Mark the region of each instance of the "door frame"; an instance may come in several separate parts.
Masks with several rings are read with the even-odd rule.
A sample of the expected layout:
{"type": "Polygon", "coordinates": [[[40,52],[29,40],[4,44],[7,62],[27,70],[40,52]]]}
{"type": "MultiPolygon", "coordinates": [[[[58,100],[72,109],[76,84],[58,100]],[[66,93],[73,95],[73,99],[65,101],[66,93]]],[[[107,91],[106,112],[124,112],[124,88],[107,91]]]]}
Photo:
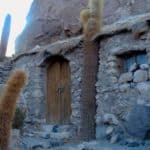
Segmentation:
{"type": "MultiPolygon", "coordinates": [[[[49,124],[53,124],[51,122],[47,121],[47,107],[46,104],[47,106],[48,96],[48,92],[47,94],[48,90],[48,83],[47,85],[48,81],[48,68],[51,67],[49,66],[54,64],[52,63],[59,62],[63,61],[68,63],[68,67],[70,68],[69,61],[65,58],[63,56],[57,55],[55,56],[53,56],[49,58],[48,59],[46,62],[46,79],[45,77],[46,81],[45,88],[46,89],[45,92],[46,90],[45,95],[45,101],[46,99],[45,106],[45,114],[46,122],[49,124]]],[[[70,77],[69,81],[70,79],[70,110],[71,108],[70,114],[70,118],[68,123],[66,124],[70,123],[70,122],[72,111],[71,102],[72,104],[71,99],[72,99],[71,92],[71,68],[70,71],[70,75],[69,75],[70,77]]]]}

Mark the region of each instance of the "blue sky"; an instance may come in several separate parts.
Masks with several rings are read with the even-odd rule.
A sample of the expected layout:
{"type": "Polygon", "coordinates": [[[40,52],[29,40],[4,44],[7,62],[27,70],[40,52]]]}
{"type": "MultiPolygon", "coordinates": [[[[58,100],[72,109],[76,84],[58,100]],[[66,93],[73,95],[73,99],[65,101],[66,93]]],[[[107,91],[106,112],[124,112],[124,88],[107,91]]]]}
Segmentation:
{"type": "Polygon", "coordinates": [[[12,19],[10,36],[9,38],[7,50],[7,56],[11,56],[14,53],[15,49],[14,51],[15,44],[15,40],[17,36],[23,29],[26,23],[26,15],[27,15],[31,5],[32,1],[33,0],[0,0],[0,36],[1,38],[2,29],[4,21],[5,16],[9,13],[11,15],[12,19]]]}

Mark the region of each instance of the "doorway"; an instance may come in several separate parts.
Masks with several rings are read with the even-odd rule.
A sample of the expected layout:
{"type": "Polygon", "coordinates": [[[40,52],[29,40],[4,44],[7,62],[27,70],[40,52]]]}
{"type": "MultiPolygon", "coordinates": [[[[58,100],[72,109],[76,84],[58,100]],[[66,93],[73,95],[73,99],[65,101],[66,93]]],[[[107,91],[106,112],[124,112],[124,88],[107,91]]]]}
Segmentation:
{"type": "Polygon", "coordinates": [[[56,124],[66,124],[70,122],[71,110],[71,87],[70,70],[69,63],[67,60],[60,56],[56,56],[52,58],[51,58],[48,64],[49,64],[47,68],[47,92],[46,111],[46,117],[47,123],[56,124]]]}

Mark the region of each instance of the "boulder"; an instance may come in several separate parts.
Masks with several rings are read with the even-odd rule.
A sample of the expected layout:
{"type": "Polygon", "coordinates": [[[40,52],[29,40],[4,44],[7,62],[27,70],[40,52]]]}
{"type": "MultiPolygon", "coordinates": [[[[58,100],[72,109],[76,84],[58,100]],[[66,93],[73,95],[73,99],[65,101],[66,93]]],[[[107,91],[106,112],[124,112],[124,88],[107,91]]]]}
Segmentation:
{"type": "Polygon", "coordinates": [[[137,82],[141,82],[149,80],[148,79],[148,72],[145,70],[137,70],[134,74],[134,80],[132,81],[137,82]]]}
{"type": "Polygon", "coordinates": [[[134,106],[129,113],[129,115],[127,119],[127,122],[125,123],[125,127],[128,134],[133,137],[135,138],[142,139],[142,140],[145,139],[150,138],[150,106],[142,105],[138,105],[138,104],[134,106]]]}

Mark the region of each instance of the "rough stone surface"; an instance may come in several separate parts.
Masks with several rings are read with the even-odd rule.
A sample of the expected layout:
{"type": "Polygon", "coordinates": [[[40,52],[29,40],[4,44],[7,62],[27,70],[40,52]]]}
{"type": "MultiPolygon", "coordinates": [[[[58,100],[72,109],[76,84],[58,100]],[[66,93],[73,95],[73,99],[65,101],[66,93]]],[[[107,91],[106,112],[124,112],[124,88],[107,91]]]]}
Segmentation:
{"type": "MultiPolygon", "coordinates": [[[[147,32],[145,35],[146,39],[144,40],[140,40],[134,39],[132,34],[128,33],[124,34],[125,33],[120,33],[122,34],[115,35],[110,38],[106,38],[103,42],[103,39],[100,44],[101,47],[99,56],[100,58],[99,65],[100,63],[98,74],[98,80],[96,86],[97,94],[96,99],[97,97],[97,105],[98,105],[96,117],[97,129],[99,129],[96,136],[101,138],[100,133],[100,129],[103,129],[106,125],[111,126],[113,125],[108,122],[107,122],[103,126],[103,119],[106,114],[113,114],[117,119],[119,122],[118,129],[122,130],[122,128],[120,124],[122,122],[127,122],[130,112],[131,112],[132,108],[138,104],[143,104],[141,105],[149,106],[149,81],[148,74],[149,65],[145,64],[144,66],[148,67],[147,69],[141,69],[134,64],[133,63],[132,68],[130,68],[129,72],[125,73],[124,72],[124,70],[120,70],[120,74],[119,77],[118,82],[113,82],[112,77],[114,77],[114,75],[109,73],[109,69],[114,69],[114,61],[118,67],[116,70],[123,69],[119,67],[121,60],[124,61],[123,60],[122,56],[126,56],[126,54],[131,54],[136,51],[138,52],[142,51],[148,47],[146,44],[149,40],[147,32]],[[119,82],[121,77],[125,75],[130,75],[131,78],[129,80],[125,79],[123,81],[125,82],[119,82]],[[134,82],[135,80],[139,82],[134,82]]],[[[112,135],[119,135],[119,139],[123,134],[119,134],[120,130],[115,130],[112,135]]],[[[126,138],[126,135],[120,138],[122,139],[126,138]]],[[[132,123],[132,118],[128,123],[132,123]]],[[[148,54],[146,56],[150,57],[148,54]]],[[[105,136],[103,135],[106,139],[106,134],[105,136]]],[[[144,126],[143,129],[144,131],[144,126]]],[[[134,131],[137,132],[139,131],[134,131]]],[[[109,139],[110,141],[110,136],[109,139]]]]}
{"type": "Polygon", "coordinates": [[[114,129],[114,128],[110,126],[110,128],[109,126],[106,130],[106,134],[107,136],[112,134],[112,133],[114,129]]]}
{"type": "Polygon", "coordinates": [[[115,144],[113,143],[117,143],[118,139],[118,135],[113,135],[111,138],[110,143],[115,144]]]}
{"type": "Polygon", "coordinates": [[[139,66],[135,63],[132,65],[131,66],[129,70],[130,72],[134,72],[138,67],[139,66]]]}
{"type": "Polygon", "coordinates": [[[119,123],[116,117],[112,114],[105,114],[103,119],[103,123],[110,124],[118,125],[117,124],[119,123]]]}
{"type": "Polygon", "coordinates": [[[11,133],[10,141],[9,148],[11,150],[20,150],[19,145],[20,147],[20,131],[16,129],[13,129],[11,133]]]}
{"type": "MultiPolygon", "coordinates": [[[[30,51],[23,53],[12,58],[10,62],[0,64],[0,84],[4,84],[11,70],[17,68],[24,69],[29,76],[29,80],[26,86],[23,90],[20,96],[18,105],[24,107],[26,111],[26,117],[20,144],[24,149],[22,150],[39,149],[56,149],[60,150],[63,146],[61,146],[70,142],[75,141],[80,128],[81,114],[81,94],[82,74],[83,60],[82,41],[80,36],[75,38],[71,38],[66,40],[58,41],[52,44],[42,45],[37,46],[30,51]],[[71,105],[72,111],[70,123],[65,126],[57,124],[53,125],[46,125],[46,86],[47,82],[46,77],[47,66],[51,58],[54,58],[55,55],[60,55],[69,61],[71,76],[71,105]]],[[[119,82],[117,78],[123,76],[124,72],[122,64],[123,58],[128,54],[144,51],[149,47],[150,39],[150,34],[149,30],[142,34],[143,38],[135,39],[134,34],[129,28],[124,28],[127,30],[117,30],[117,27],[113,25],[113,30],[117,32],[112,32],[108,31],[109,34],[104,34],[100,44],[99,57],[99,63],[97,77],[97,81],[95,85],[96,89],[96,104],[97,108],[95,116],[96,124],[96,135],[97,139],[105,140],[113,141],[116,142],[119,135],[123,143],[122,149],[133,147],[140,150],[144,149],[139,142],[126,142],[126,133],[132,134],[134,136],[142,139],[144,133],[149,136],[149,108],[149,97],[148,95],[150,78],[148,78],[148,73],[149,69],[133,69],[132,72],[138,80],[138,82],[128,81],[130,83],[119,82]],[[111,125],[114,129],[111,135],[106,136],[106,131],[111,125]],[[134,119],[140,132],[136,129],[132,131],[135,125],[133,122],[134,119]],[[144,125],[139,121],[144,120],[144,125]],[[123,124],[127,125],[124,128],[123,124]],[[146,73],[147,77],[144,77],[146,73]]],[[[67,149],[64,145],[64,150],[71,148],[82,150],[85,149],[90,149],[99,150],[101,146],[97,141],[93,143],[82,143],[73,147],[68,145],[67,149]]],[[[134,17],[129,18],[125,25],[129,27],[129,23],[139,19],[139,15],[134,17]]],[[[106,146],[101,149],[121,150],[120,146],[116,148],[112,147],[112,145],[108,148],[108,141],[107,141],[106,146]]],[[[126,4],[123,0],[119,2],[126,4]]],[[[57,2],[51,2],[56,4],[57,2]]],[[[150,57],[148,53],[147,57],[150,57]]]]}
{"type": "Polygon", "coordinates": [[[150,95],[150,82],[142,82],[137,84],[137,88],[141,94],[141,95],[145,95],[146,96],[150,95]]]}
{"type": "Polygon", "coordinates": [[[126,91],[130,90],[130,84],[128,83],[124,83],[126,84],[121,84],[119,87],[120,91],[123,92],[128,92],[126,91]]]}
{"type": "Polygon", "coordinates": [[[150,128],[150,106],[140,105],[135,105],[129,114],[129,117],[126,124],[126,128],[128,133],[132,136],[136,138],[143,139],[144,139],[148,138],[150,133],[149,134],[150,128]]]}
{"type": "MultiPolygon", "coordinates": [[[[54,42],[54,41],[63,39],[69,36],[74,36],[80,33],[81,26],[79,22],[79,16],[80,10],[86,7],[88,2],[85,0],[79,1],[81,0],[72,0],[68,1],[66,0],[54,0],[56,1],[47,0],[41,1],[43,0],[34,0],[30,10],[27,18],[28,22],[23,32],[19,37],[16,42],[16,50],[17,52],[30,50],[36,45],[44,45],[45,43],[54,42]]],[[[138,0],[134,1],[130,0],[122,1],[124,0],[111,0],[111,3],[109,0],[105,0],[104,14],[103,21],[104,24],[111,24],[116,21],[120,19],[123,19],[129,16],[133,15],[142,14],[148,12],[150,8],[148,0],[144,1],[142,0],[138,0]]]]}
{"type": "MultiPolygon", "coordinates": [[[[29,74],[29,78],[28,83],[23,92],[23,95],[26,100],[24,104],[27,110],[26,112],[27,114],[27,118],[29,118],[29,120],[33,118],[33,116],[36,118],[42,118],[45,116],[45,112],[46,100],[45,102],[46,95],[43,93],[46,93],[45,84],[46,86],[46,76],[45,78],[47,62],[43,65],[45,66],[43,67],[36,66],[40,63],[37,63],[37,59],[41,58],[42,62],[44,58],[38,57],[38,54],[33,56],[32,55],[28,56],[24,56],[19,59],[15,62],[14,67],[17,68],[23,69],[29,74]],[[33,100],[30,99],[32,98],[33,100]]],[[[71,105],[73,105],[77,107],[72,107],[72,111],[71,122],[76,125],[79,126],[80,118],[80,108],[79,101],[80,103],[81,85],[81,76],[82,64],[81,66],[82,60],[81,61],[82,56],[82,52],[76,49],[76,51],[70,55],[71,54],[66,54],[65,58],[70,61],[71,77],[72,86],[71,90],[72,94],[72,100],[71,105]]],[[[45,58],[48,59],[52,55],[51,50],[45,58]]],[[[20,103],[22,103],[22,100],[20,100],[20,103]]],[[[47,51],[49,50],[47,47],[47,51]]]]}
{"type": "Polygon", "coordinates": [[[137,70],[134,74],[134,82],[138,82],[147,81],[148,79],[148,72],[143,70],[137,70]]]}
{"type": "Polygon", "coordinates": [[[149,69],[149,65],[147,64],[142,64],[141,63],[140,68],[144,70],[148,70],[149,69]]]}
{"type": "Polygon", "coordinates": [[[125,73],[120,76],[119,81],[120,83],[131,82],[133,80],[133,76],[132,73],[128,72],[130,73],[125,73]]]}

